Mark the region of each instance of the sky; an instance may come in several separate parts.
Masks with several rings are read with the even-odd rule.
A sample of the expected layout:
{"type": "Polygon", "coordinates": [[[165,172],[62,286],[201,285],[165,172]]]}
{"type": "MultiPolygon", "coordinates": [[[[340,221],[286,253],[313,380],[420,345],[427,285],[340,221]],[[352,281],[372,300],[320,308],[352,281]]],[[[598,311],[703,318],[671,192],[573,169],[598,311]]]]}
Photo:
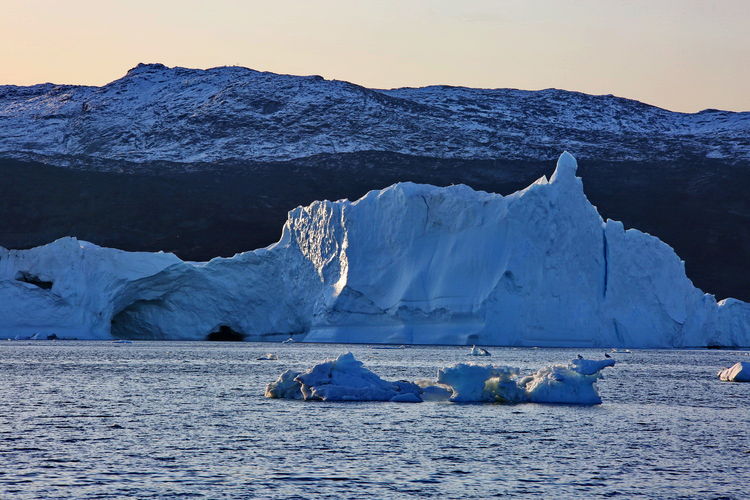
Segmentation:
{"type": "Polygon", "coordinates": [[[26,85],[45,82],[101,85],[121,77],[138,62],[158,62],[171,66],[204,68],[237,64],[259,70],[302,75],[314,74],[377,88],[442,84],[492,88],[542,89],[551,87],[597,94],[617,94],[673,110],[691,112],[709,108],[750,111],[750,0],[341,0],[260,1],[246,0],[0,0],[0,84],[26,85]]]}

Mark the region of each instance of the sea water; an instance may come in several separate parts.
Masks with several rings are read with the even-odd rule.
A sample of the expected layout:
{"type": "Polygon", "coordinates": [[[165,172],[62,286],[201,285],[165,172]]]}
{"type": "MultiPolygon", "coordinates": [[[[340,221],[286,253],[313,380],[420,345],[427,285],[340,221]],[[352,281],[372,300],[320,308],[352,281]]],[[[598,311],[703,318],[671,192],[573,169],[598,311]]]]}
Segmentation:
{"type": "Polygon", "coordinates": [[[123,343],[66,341],[10,342],[0,343],[0,498],[383,498],[406,497],[479,498],[508,495],[556,497],[750,498],[750,384],[719,382],[715,372],[738,361],[750,360],[746,351],[646,350],[612,354],[618,361],[598,384],[604,404],[591,407],[540,405],[334,403],[264,399],[264,386],[287,368],[300,370],[349,350],[380,376],[391,379],[435,378],[438,368],[466,361],[511,365],[530,371],[554,363],[565,363],[579,353],[588,358],[602,358],[604,350],[491,348],[492,358],[470,358],[467,348],[435,346],[380,351],[361,345],[156,342],[123,343]],[[278,360],[256,360],[267,352],[278,354],[278,360]]]}

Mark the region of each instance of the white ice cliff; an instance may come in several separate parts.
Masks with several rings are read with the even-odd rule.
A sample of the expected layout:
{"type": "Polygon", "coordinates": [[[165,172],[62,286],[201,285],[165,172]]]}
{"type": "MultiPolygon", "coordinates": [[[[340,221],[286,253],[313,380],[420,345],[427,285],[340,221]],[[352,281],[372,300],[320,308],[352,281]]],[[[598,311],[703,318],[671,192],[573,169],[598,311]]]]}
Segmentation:
{"type": "Polygon", "coordinates": [[[184,262],[169,253],[128,253],[66,238],[29,250],[0,250],[0,335],[10,338],[37,333],[80,338],[200,339],[224,325],[252,340],[289,338],[306,341],[485,345],[674,347],[715,345],[750,346],[750,305],[734,299],[720,301],[694,287],[673,249],[654,237],[610,220],[604,222],[585,196],[574,158],[565,152],[550,180],[543,177],[527,188],[507,196],[475,191],[464,185],[441,187],[403,183],[370,193],[356,201],[322,201],[291,210],[279,242],[266,248],[202,263],[184,262]]]}
{"type": "Polygon", "coordinates": [[[448,401],[460,403],[490,402],[495,403],[537,403],[594,405],[602,402],[595,385],[602,369],[615,365],[615,359],[595,360],[578,359],[567,365],[555,365],[541,369],[527,376],[522,376],[517,368],[498,366],[461,363],[439,370],[436,381],[423,380],[416,383],[405,381],[388,382],[366,368],[350,352],[318,364],[304,372],[284,371],[275,382],[267,384],[265,394],[267,398],[330,401],[382,401],[397,402],[448,401]]]}

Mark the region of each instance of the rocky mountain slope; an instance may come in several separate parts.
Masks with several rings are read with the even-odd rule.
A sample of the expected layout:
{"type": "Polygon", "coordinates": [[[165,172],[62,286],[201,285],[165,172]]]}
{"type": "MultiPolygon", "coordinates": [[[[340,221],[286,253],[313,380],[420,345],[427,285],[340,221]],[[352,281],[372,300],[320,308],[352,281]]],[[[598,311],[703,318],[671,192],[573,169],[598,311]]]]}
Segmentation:
{"type": "Polygon", "coordinates": [[[95,162],[100,169],[113,169],[115,164],[107,161],[204,163],[225,160],[280,161],[320,154],[365,151],[384,151],[439,158],[549,160],[567,148],[581,159],[609,161],[649,161],[684,158],[722,158],[733,162],[750,160],[750,114],[711,110],[690,114],[673,112],[616,96],[596,96],[554,89],[535,91],[437,86],[380,90],[315,76],[303,77],[262,72],[240,67],[220,67],[207,70],[169,68],[159,64],[140,64],[121,78],[101,87],[43,84],[26,87],[0,86],[0,155],[41,160],[50,164],[81,166],[95,162]]]}

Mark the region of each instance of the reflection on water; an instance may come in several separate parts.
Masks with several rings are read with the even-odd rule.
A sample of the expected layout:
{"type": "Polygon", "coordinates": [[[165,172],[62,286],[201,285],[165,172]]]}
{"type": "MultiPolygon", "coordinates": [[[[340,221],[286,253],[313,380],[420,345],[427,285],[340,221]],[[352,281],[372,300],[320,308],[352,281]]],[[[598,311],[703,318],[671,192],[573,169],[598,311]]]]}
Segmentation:
{"type": "Polygon", "coordinates": [[[316,362],[349,350],[385,379],[433,378],[438,368],[461,361],[512,365],[528,370],[571,359],[579,352],[587,357],[602,357],[603,351],[579,349],[493,349],[492,359],[468,358],[466,348],[444,347],[374,350],[361,346],[287,344],[44,342],[0,343],[0,458],[0,498],[248,497],[385,497],[438,496],[442,498],[485,497],[508,494],[554,497],[606,496],[687,497],[750,497],[750,384],[721,383],[715,371],[749,357],[746,351],[635,351],[631,354],[613,354],[619,363],[598,383],[604,404],[598,407],[366,403],[331,403],[263,399],[264,386],[286,368],[304,369],[316,362]],[[278,354],[278,360],[257,360],[268,352],[278,354]]]}

